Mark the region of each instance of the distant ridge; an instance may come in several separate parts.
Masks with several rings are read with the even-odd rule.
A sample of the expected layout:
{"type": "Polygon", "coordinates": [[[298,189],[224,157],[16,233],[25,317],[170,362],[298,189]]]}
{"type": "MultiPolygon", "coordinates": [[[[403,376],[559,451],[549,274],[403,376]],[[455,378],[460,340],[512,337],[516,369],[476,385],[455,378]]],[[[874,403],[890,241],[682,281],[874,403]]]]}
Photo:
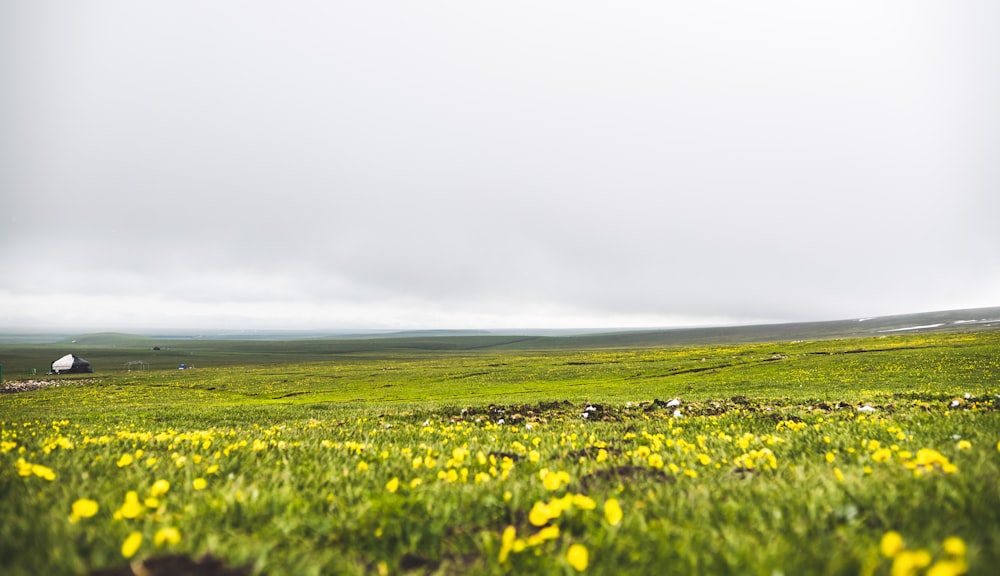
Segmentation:
{"type": "Polygon", "coordinates": [[[934,332],[949,332],[1000,329],[1000,307],[968,309],[827,321],[698,328],[683,328],[659,330],[642,330],[583,335],[570,338],[578,344],[600,346],[638,347],[663,345],[718,344],[867,337],[934,332]]]}
{"type": "Polygon", "coordinates": [[[0,332],[0,342],[44,343],[96,347],[150,347],[160,343],[183,340],[201,342],[329,342],[331,348],[356,349],[360,346],[367,350],[385,348],[449,349],[455,350],[492,348],[515,349],[618,347],[638,347],[759,342],[883,336],[929,332],[947,332],[1000,329],[1000,307],[991,307],[826,321],[688,328],[638,329],[591,329],[461,330],[438,329],[393,331],[383,330],[215,330],[154,332],[142,334],[107,332],[69,336],[55,334],[43,335],[36,333],[0,332]]]}

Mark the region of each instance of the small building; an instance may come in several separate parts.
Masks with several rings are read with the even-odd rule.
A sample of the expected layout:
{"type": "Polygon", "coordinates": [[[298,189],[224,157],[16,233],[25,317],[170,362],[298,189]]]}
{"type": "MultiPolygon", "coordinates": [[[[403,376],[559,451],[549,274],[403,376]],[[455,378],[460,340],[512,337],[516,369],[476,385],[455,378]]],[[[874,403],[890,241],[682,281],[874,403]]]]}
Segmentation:
{"type": "Polygon", "coordinates": [[[57,374],[78,373],[93,373],[92,365],[87,361],[72,354],[67,354],[52,363],[51,368],[53,373],[57,374]]]}

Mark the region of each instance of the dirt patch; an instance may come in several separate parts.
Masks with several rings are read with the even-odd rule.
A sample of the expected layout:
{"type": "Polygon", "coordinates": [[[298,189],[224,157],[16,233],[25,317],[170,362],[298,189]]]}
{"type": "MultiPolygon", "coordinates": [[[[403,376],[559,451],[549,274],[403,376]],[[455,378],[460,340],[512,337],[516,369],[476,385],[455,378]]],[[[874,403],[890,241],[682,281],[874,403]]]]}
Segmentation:
{"type": "Polygon", "coordinates": [[[145,558],[134,562],[130,565],[117,568],[102,569],[90,572],[90,576],[248,576],[253,573],[250,566],[242,566],[234,567],[226,566],[222,560],[207,554],[197,559],[183,555],[171,555],[145,558]]]}
{"type": "Polygon", "coordinates": [[[647,479],[671,484],[676,482],[676,478],[659,469],[637,466],[619,466],[611,468],[599,470],[580,479],[581,488],[588,491],[598,486],[614,483],[624,483],[631,480],[647,479]]]}

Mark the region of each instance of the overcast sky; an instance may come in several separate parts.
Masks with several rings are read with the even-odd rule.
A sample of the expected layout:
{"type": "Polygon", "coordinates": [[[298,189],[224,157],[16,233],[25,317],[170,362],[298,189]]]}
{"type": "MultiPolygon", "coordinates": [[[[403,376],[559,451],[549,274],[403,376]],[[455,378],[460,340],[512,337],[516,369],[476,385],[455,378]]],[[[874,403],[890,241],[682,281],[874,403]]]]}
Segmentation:
{"type": "Polygon", "coordinates": [[[1000,305],[1000,2],[987,1],[801,2],[378,1],[64,2],[2,0],[0,15],[0,327],[172,328],[460,328],[669,326],[825,319],[1000,305]]]}

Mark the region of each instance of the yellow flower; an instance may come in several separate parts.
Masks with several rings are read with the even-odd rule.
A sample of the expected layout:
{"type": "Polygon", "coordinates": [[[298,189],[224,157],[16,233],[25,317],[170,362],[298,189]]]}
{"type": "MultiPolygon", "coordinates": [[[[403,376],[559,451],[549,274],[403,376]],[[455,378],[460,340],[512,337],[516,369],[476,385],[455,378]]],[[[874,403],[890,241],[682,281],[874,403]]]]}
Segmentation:
{"type": "Polygon", "coordinates": [[[902,550],[894,556],[891,571],[891,576],[899,576],[916,574],[918,569],[925,568],[930,565],[932,559],[930,554],[925,550],[918,550],[912,551],[906,550],[902,550]]]}
{"type": "Polygon", "coordinates": [[[707,464],[711,463],[711,458],[706,454],[698,454],[697,458],[700,464],[705,465],[709,465],[707,464]]]}
{"type": "Polygon", "coordinates": [[[825,454],[825,458],[828,463],[831,463],[835,461],[836,457],[832,452],[828,452],[825,454]]]}
{"type": "Polygon", "coordinates": [[[961,538],[952,536],[946,539],[943,543],[943,547],[946,553],[953,556],[965,556],[966,552],[966,544],[961,538]]]}
{"type": "Polygon", "coordinates": [[[126,453],[119,458],[117,462],[117,467],[122,468],[128,466],[133,463],[134,459],[133,455],[126,453]]]}
{"type": "Polygon", "coordinates": [[[143,537],[141,533],[133,530],[124,541],[121,548],[121,553],[124,558],[130,558],[135,555],[142,543],[143,537]]]}
{"type": "Polygon", "coordinates": [[[45,466],[36,464],[32,464],[30,467],[31,473],[37,476],[49,481],[53,481],[56,476],[53,470],[45,466]]]}
{"type": "Polygon", "coordinates": [[[582,510],[592,510],[596,508],[596,502],[591,498],[585,495],[579,494],[575,494],[572,498],[572,502],[573,506],[582,510]]]}
{"type": "Polygon", "coordinates": [[[391,493],[396,493],[399,487],[400,482],[397,477],[393,477],[392,479],[387,482],[385,486],[387,490],[391,493]]]}
{"type": "Polygon", "coordinates": [[[159,499],[154,497],[149,497],[144,500],[144,503],[147,508],[154,509],[159,508],[160,504],[161,504],[159,499]]]}
{"type": "Polygon", "coordinates": [[[892,454],[891,450],[884,448],[879,448],[872,453],[872,459],[876,462],[885,462],[891,458],[892,454]]]}
{"type": "Polygon", "coordinates": [[[205,489],[207,486],[207,482],[204,478],[198,477],[200,478],[195,478],[192,482],[192,486],[194,490],[199,491],[205,489]]]}
{"type": "Polygon", "coordinates": [[[566,559],[568,564],[576,570],[581,572],[586,570],[589,564],[589,554],[587,548],[580,544],[573,544],[568,548],[566,559]]]}
{"type": "Polygon", "coordinates": [[[154,544],[158,547],[164,544],[177,544],[181,539],[179,531],[173,527],[165,527],[158,529],[154,536],[154,544]]]}
{"type": "Polygon", "coordinates": [[[621,522],[624,515],[617,499],[612,498],[605,501],[604,510],[605,518],[610,525],[615,526],[619,525],[621,522]]]}
{"type": "Polygon", "coordinates": [[[884,534],[881,540],[879,548],[882,555],[887,558],[892,558],[905,547],[902,537],[897,531],[889,531],[884,534]]]}
{"type": "Polygon", "coordinates": [[[501,564],[506,562],[513,547],[514,542],[516,538],[516,530],[514,526],[507,526],[502,534],[501,543],[501,548],[499,553],[498,560],[501,564]]]}
{"type": "Polygon", "coordinates": [[[169,491],[170,487],[169,481],[161,479],[154,482],[151,488],[150,492],[151,496],[155,498],[161,496],[165,494],[169,491]]]}
{"type": "Polygon", "coordinates": [[[964,560],[939,560],[926,571],[926,576],[959,576],[968,572],[968,567],[964,560]]]}
{"type": "Polygon", "coordinates": [[[840,467],[834,467],[833,471],[836,478],[839,482],[844,482],[845,478],[843,472],[838,468],[840,467]]]}
{"type": "Polygon", "coordinates": [[[549,520],[558,518],[561,514],[561,510],[557,507],[537,500],[529,513],[529,522],[535,526],[544,526],[549,520]]]}
{"type": "Polygon", "coordinates": [[[571,481],[569,474],[564,471],[551,472],[547,468],[543,468],[539,473],[540,478],[541,478],[546,489],[550,491],[555,491],[571,481]]]}
{"type": "Polygon", "coordinates": [[[647,462],[650,467],[658,469],[662,469],[664,465],[663,459],[661,455],[657,453],[652,453],[647,457],[647,462]]]}
{"type": "Polygon", "coordinates": [[[972,445],[970,441],[966,440],[959,440],[957,444],[957,449],[960,450],[968,450],[972,448],[972,445]]]}
{"type": "Polygon", "coordinates": [[[70,518],[70,522],[74,523],[78,522],[80,518],[88,518],[94,516],[98,511],[99,507],[97,502],[90,499],[82,498],[75,501],[72,505],[72,510],[70,518]]]}
{"type": "Polygon", "coordinates": [[[527,545],[532,546],[538,546],[546,541],[558,538],[560,534],[560,528],[556,525],[551,525],[543,528],[533,535],[528,538],[527,545]]]}
{"type": "Polygon", "coordinates": [[[130,491],[126,493],[125,501],[118,511],[121,517],[132,519],[136,518],[141,512],[143,508],[139,501],[137,493],[134,491],[130,491]]]}

